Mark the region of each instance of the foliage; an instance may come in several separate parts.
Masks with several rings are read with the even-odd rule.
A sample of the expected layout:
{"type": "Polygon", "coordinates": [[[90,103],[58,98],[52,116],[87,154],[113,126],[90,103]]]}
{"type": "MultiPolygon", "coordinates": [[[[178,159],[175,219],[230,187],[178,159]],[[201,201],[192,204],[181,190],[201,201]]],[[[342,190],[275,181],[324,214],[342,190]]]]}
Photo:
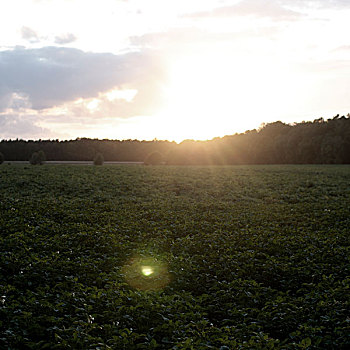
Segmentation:
{"type": "Polygon", "coordinates": [[[103,154],[106,161],[136,161],[143,162],[147,155],[155,151],[166,154],[177,146],[176,142],[160,141],[156,140],[152,141],[124,140],[104,140],[81,138],[74,140],[66,140],[62,141],[56,140],[39,140],[35,141],[31,140],[27,141],[23,140],[0,140],[0,152],[6,155],[6,159],[16,161],[21,161],[29,159],[32,153],[42,149],[47,156],[47,160],[54,161],[59,161],[63,160],[68,161],[91,161],[98,152],[103,154]]]}
{"type": "Polygon", "coordinates": [[[350,114],[341,117],[338,115],[331,119],[325,120],[321,118],[310,122],[303,122],[290,125],[279,121],[263,125],[259,130],[253,130],[240,134],[231,135],[207,141],[200,141],[186,140],[179,144],[172,142],[155,140],[151,141],[126,140],[120,141],[116,140],[80,139],[67,141],[49,140],[28,141],[20,140],[0,140],[0,150],[8,160],[27,160],[32,153],[42,149],[47,155],[48,160],[85,161],[90,161],[96,153],[102,153],[106,161],[134,161],[143,162],[147,156],[154,152],[159,152],[165,156],[164,160],[167,164],[178,165],[190,165],[277,164],[350,164],[350,114]]]}
{"type": "Polygon", "coordinates": [[[349,286],[350,166],[300,166],[148,167],[129,165],[96,167],[86,166],[48,165],[42,168],[15,165],[0,168],[0,349],[298,349],[347,349],[350,343],[349,320],[349,286]],[[140,275],[139,266],[145,268],[140,275]]]}
{"type": "Polygon", "coordinates": [[[103,154],[99,153],[98,152],[95,156],[93,161],[94,165],[103,165],[104,161],[104,159],[103,154]]]}
{"type": "Polygon", "coordinates": [[[41,150],[37,152],[35,152],[33,153],[29,161],[31,165],[43,165],[45,162],[46,158],[45,153],[41,150]]]}
{"type": "Polygon", "coordinates": [[[158,165],[163,164],[164,160],[163,155],[160,153],[156,151],[148,155],[144,161],[144,164],[147,165],[158,165]]]}
{"type": "Polygon", "coordinates": [[[0,152],[0,164],[2,164],[3,163],[5,159],[3,154],[0,152]]]}

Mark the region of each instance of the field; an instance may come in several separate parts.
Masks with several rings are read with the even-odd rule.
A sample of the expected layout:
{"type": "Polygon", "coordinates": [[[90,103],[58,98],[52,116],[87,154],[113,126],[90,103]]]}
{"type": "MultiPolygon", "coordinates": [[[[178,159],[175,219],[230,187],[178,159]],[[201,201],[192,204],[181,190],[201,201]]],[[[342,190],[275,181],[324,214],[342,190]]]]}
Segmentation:
{"type": "Polygon", "coordinates": [[[350,273],[349,268],[350,188],[350,166],[261,166],[187,167],[124,165],[87,166],[57,165],[32,166],[3,164],[0,168],[0,279],[0,349],[312,349],[345,349],[350,347],[350,273]]]}

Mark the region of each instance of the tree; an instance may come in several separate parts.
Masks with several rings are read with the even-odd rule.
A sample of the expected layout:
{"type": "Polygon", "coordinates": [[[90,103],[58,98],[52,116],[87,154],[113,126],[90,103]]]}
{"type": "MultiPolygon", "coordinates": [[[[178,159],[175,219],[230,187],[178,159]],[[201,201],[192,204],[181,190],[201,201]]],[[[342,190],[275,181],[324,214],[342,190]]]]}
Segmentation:
{"type": "Polygon", "coordinates": [[[29,159],[30,164],[35,165],[43,165],[45,163],[46,157],[45,153],[41,150],[38,152],[34,152],[31,156],[30,161],[29,159]]]}
{"type": "Polygon", "coordinates": [[[100,153],[96,153],[96,154],[93,161],[94,165],[103,165],[104,161],[104,158],[102,154],[100,153]]]}
{"type": "Polygon", "coordinates": [[[44,152],[45,151],[40,150],[38,153],[39,161],[39,165],[43,165],[44,164],[46,160],[46,156],[44,152]]]}
{"type": "Polygon", "coordinates": [[[164,159],[163,160],[163,155],[157,151],[155,151],[148,155],[144,161],[144,164],[147,165],[159,165],[163,163],[164,159]]]}
{"type": "Polygon", "coordinates": [[[0,151],[0,163],[1,165],[4,161],[4,156],[0,151]]]}
{"type": "Polygon", "coordinates": [[[29,161],[31,165],[37,165],[39,161],[39,157],[37,152],[34,152],[31,156],[30,160],[29,161]]]}

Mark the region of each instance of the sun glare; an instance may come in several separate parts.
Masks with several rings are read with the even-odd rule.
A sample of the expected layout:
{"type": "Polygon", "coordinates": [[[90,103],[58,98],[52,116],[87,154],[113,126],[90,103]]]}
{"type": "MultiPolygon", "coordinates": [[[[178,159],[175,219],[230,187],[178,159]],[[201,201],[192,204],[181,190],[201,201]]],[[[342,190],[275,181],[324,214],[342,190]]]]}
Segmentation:
{"type": "MultiPolygon", "coordinates": [[[[253,58],[241,57],[235,57],[231,54],[206,53],[189,55],[174,61],[169,68],[169,85],[164,89],[167,101],[166,107],[159,113],[158,117],[168,122],[166,130],[158,130],[160,134],[171,140],[179,141],[186,139],[206,140],[211,138],[237,132],[242,132],[259,126],[262,122],[272,120],[283,107],[289,92],[296,84],[292,75],[285,67],[272,63],[269,59],[257,61],[253,58]]],[[[159,128],[162,128],[162,123],[158,123],[159,128]]]]}

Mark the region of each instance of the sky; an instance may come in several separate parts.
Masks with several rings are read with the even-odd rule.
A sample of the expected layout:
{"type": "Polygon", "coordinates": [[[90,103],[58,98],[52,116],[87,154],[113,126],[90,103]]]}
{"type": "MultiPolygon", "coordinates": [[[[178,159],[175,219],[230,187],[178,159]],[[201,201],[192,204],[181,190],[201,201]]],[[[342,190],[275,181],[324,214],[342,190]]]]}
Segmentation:
{"type": "Polygon", "coordinates": [[[74,139],[78,137],[151,140],[156,138],[180,141],[187,139],[204,140],[257,128],[262,124],[279,120],[288,123],[312,120],[322,117],[326,119],[338,114],[350,113],[350,0],[101,0],[97,1],[75,0],[0,0],[0,139],[74,139]]]}

